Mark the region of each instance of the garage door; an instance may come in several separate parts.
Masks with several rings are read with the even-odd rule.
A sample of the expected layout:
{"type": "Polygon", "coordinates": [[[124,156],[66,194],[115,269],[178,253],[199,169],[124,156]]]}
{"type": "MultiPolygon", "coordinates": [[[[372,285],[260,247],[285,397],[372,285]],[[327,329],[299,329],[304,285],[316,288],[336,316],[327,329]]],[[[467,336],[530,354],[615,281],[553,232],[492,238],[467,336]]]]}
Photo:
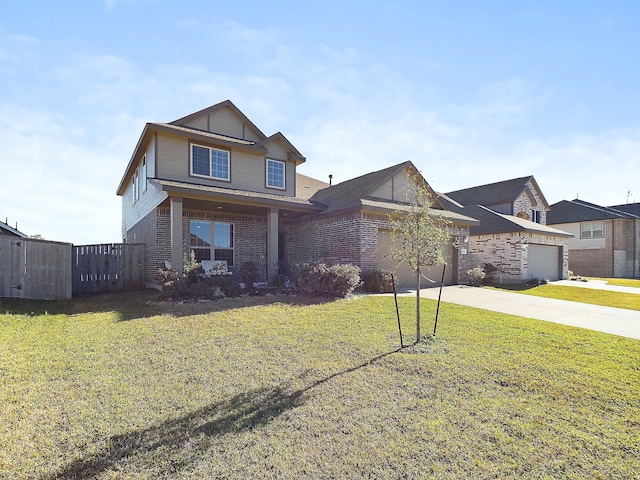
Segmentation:
{"type": "MultiPolygon", "coordinates": [[[[391,232],[388,230],[378,230],[378,268],[392,272],[397,280],[399,288],[414,288],[416,285],[415,274],[408,266],[399,264],[386,256],[391,242],[391,232]]],[[[442,272],[443,264],[430,267],[423,267],[421,270],[424,276],[421,280],[421,287],[426,288],[430,286],[438,286],[442,276],[442,272]],[[433,283],[424,279],[425,276],[436,283],[433,283]]],[[[453,284],[452,251],[452,246],[448,245],[445,249],[444,256],[447,263],[447,269],[445,273],[445,284],[453,284]]]]}
{"type": "Polygon", "coordinates": [[[560,279],[560,247],[555,246],[528,244],[528,270],[529,278],[555,280],[560,279]]]}

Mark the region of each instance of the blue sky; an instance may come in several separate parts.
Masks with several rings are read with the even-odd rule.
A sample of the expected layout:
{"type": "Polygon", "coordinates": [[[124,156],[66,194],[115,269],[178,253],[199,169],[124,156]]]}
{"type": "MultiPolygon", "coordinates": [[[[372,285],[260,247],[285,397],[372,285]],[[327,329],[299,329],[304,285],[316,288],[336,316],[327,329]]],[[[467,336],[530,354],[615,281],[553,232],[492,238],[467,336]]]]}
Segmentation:
{"type": "Polygon", "coordinates": [[[299,172],[324,180],[333,173],[334,183],[411,159],[434,189],[444,192],[534,174],[549,203],[576,198],[606,205],[640,201],[640,70],[638,66],[640,2],[464,1],[404,1],[242,2],[137,0],[17,1],[0,9],[0,217],[28,234],[77,244],[119,242],[121,201],[115,191],[145,122],[168,122],[229,98],[268,136],[280,130],[308,159],[299,172]]]}

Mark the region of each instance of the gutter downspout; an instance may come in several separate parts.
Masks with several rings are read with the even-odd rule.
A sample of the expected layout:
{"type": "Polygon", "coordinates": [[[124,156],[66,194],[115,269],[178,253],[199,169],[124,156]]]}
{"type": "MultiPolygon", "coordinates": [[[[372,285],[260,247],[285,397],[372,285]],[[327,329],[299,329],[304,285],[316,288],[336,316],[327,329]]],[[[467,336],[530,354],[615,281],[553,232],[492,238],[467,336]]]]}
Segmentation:
{"type": "Polygon", "coordinates": [[[612,228],[611,226],[612,232],[612,278],[616,278],[615,273],[615,221],[613,218],[611,221],[612,228]]]}
{"type": "Polygon", "coordinates": [[[638,223],[640,223],[640,218],[636,218],[633,222],[633,278],[638,278],[638,274],[640,274],[640,262],[638,262],[638,223]]]}

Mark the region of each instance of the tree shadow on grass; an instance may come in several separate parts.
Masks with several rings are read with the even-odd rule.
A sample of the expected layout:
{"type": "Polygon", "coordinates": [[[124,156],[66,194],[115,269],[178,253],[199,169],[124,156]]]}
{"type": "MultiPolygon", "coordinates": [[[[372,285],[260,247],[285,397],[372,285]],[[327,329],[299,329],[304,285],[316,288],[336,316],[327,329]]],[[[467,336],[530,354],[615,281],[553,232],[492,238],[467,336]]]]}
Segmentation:
{"type": "MultiPolygon", "coordinates": [[[[377,356],[363,363],[312,382],[306,386],[298,389],[291,389],[291,381],[272,388],[262,388],[239,394],[227,400],[200,409],[183,416],[143,429],[111,437],[106,441],[106,446],[94,454],[75,460],[53,474],[42,477],[42,480],[67,480],[96,478],[105,472],[141,455],[168,449],[170,454],[176,454],[176,459],[163,468],[172,470],[163,473],[177,472],[195,463],[204,450],[192,447],[194,443],[207,446],[206,441],[232,433],[239,433],[269,423],[284,413],[304,404],[304,395],[311,390],[335,378],[357,371],[400,351],[397,349],[377,356]]],[[[298,380],[306,376],[305,372],[298,380]]]]}

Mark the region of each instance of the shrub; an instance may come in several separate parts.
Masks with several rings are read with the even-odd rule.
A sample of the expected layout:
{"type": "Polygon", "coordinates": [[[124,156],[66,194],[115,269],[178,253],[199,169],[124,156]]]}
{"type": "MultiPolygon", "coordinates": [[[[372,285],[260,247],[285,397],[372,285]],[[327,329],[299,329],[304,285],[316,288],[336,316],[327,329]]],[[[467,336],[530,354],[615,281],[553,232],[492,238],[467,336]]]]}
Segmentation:
{"type": "Polygon", "coordinates": [[[196,261],[193,250],[189,258],[185,257],[183,265],[184,274],[180,275],[176,269],[159,269],[159,275],[163,288],[163,292],[162,297],[174,300],[191,300],[202,299],[215,300],[226,297],[232,297],[239,296],[242,292],[239,283],[230,276],[226,275],[206,276],[200,263],[196,261]]]}
{"type": "Polygon", "coordinates": [[[377,293],[388,293],[393,292],[393,282],[391,273],[384,270],[372,269],[361,272],[362,290],[366,292],[377,293]]]}
{"type": "Polygon", "coordinates": [[[188,258],[185,256],[183,259],[183,271],[189,285],[193,284],[198,283],[198,277],[202,276],[204,273],[201,263],[197,262],[195,256],[195,252],[192,250],[188,258]]]}
{"type": "Polygon", "coordinates": [[[360,282],[360,268],[354,265],[348,264],[339,264],[328,267],[323,263],[314,263],[299,265],[297,275],[297,285],[299,290],[303,293],[318,295],[326,295],[340,297],[344,297],[351,293],[360,282]]]}
{"type": "Polygon", "coordinates": [[[189,283],[188,277],[184,277],[175,281],[171,281],[163,286],[163,297],[173,300],[193,300],[202,299],[215,300],[226,297],[224,293],[219,287],[214,285],[210,282],[204,281],[197,281],[193,283],[189,283]]]}
{"type": "Polygon", "coordinates": [[[240,284],[232,276],[228,275],[214,275],[205,279],[215,287],[220,288],[226,297],[238,297],[243,293],[240,284]]]}
{"type": "Polygon", "coordinates": [[[470,278],[470,283],[475,286],[481,285],[486,276],[485,271],[482,266],[477,266],[468,270],[467,273],[470,278]]]}
{"type": "Polygon", "coordinates": [[[240,267],[239,273],[242,281],[245,285],[245,288],[249,290],[254,288],[256,283],[259,279],[258,269],[256,264],[250,261],[248,262],[244,262],[240,267]]]}

